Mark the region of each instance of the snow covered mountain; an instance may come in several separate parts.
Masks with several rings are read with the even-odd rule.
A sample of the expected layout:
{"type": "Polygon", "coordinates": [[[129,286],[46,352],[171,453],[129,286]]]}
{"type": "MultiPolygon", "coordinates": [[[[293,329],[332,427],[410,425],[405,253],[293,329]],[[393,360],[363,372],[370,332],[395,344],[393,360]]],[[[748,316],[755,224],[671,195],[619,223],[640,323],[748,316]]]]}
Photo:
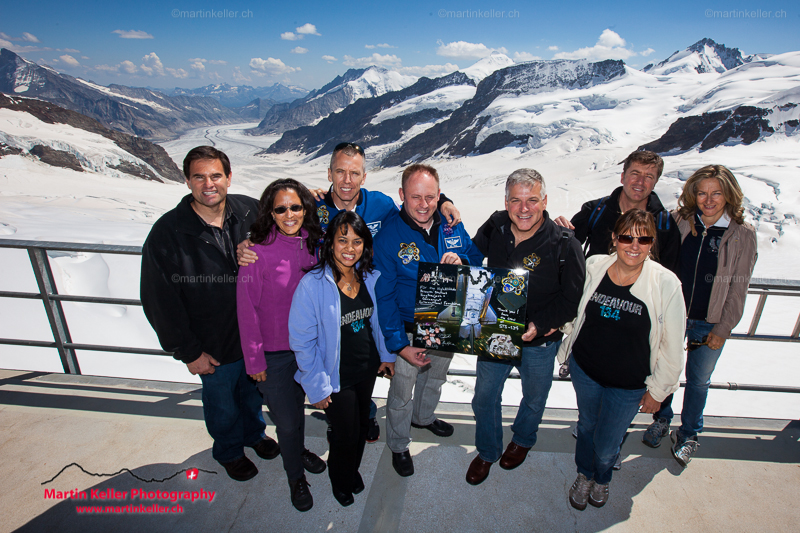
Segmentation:
{"type": "Polygon", "coordinates": [[[365,69],[350,69],[343,76],[338,76],[331,82],[318,90],[313,91],[304,97],[287,104],[281,104],[273,107],[257,127],[249,132],[254,135],[275,134],[314,123],[323,118],[346,107],[359,99],[378,97],[388,92],[400,90],[411,85],[417,81],[416,77],[403,75],[380,67],[372,66],[365,69]]]}
{"type": "Polygon", "coordinates": [[[721,73],[735,68],[749,61],[752,58],[745,58],[737,48],[729,48],[708,38],[704,38],[684,50],[675,52],[669,57],[656,65],[651,64],[644,67],[643,71],[655,75],[667,75],[679,73],[721,73]]]}
{"type": "Polygon", "coordinates": [[[465,74],[477,84],[482,80],[497,70],[514,65],[514,61],[507,56],[499,52],[493,52],[490,55],[480,60],[471,66],[462,70],[465,74]]]}
{"type": "Polygon", "coordinates": [[[75,112],[38,100],[20,97],[10,97],[0,94],[0,156],[29,154],[47,165],[69,169],[79,172],[91,172],[117,178],[136,178],[160,182],[168,181],[183,182],[183,175],[174,162],[163,148],[146,140],[108,129],[95,120],[75,112]]]}
{"type": "Polygon", "coordinates": [[[154,140],[170,139],[190,129],[212,124],[227,124],[239,122],[241,118],[233,111],[223,106],[215,98],[205,97],[179,96],[169,97],[162,93],[148,89],[113,85],[107,87],[59,73],[50,67],[37,65],[6,49],[0,49],[0,92],[45,100],[95,119],[108,128],[154,140]]]}
{"type": "Polygon", "coordinates": [[[277,83],[267,87],[253,87],[245,85],[234,86],[224,83],[222,84],[213,84],[198,88],[192,89],[176,88],[170,92],[171,96],[185,95],[190,96],[208,96],[216,99],[224,106],[232,108],[239,108],[247,105],[257,98],[266,101],[272,101],[276,103],[293,101],[306,95],[308,91],[300,87],[294,86],[289,86],[277,83]]]}

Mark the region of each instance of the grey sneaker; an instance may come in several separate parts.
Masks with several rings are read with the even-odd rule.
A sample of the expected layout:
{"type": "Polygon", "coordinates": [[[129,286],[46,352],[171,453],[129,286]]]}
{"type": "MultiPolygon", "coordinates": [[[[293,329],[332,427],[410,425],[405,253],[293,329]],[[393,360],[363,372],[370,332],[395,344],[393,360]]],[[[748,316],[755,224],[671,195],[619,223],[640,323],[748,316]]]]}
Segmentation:
{"type": "Polygon", "coordinates": [[[579,473],[569,492],[569,501],[573,508],[583,511],[586,508],[588,497],[594,483],[592,480],[588,480],[582,473],[579,473]]]}
{"type": "Polygon", "coordinates": [[[605,505],[608,499],[609,489],[609,484],[601,484],[593,483],[588,499],[588,503],[597,508],[599,508],[605,505]]]}
{"type": "Polygon", "coordinates": [[[682,467],[686,468],[691,461],[699,446],[696,435],[688,438],[683,436],[679,431],[676,430],[671,433],[670,438],[674,444],[671,450],[673,455],[676,460],[682,467]]]}
{"type": "Polygon", "coordinates": [[[668,420],[664,418],[659,418],[653,421],[647,429],[642,438],[642,442],[646,445],[652,448],[656,448],[660,446],[661,442],[661,439],[669,434],[670,425],[668,420]]]}

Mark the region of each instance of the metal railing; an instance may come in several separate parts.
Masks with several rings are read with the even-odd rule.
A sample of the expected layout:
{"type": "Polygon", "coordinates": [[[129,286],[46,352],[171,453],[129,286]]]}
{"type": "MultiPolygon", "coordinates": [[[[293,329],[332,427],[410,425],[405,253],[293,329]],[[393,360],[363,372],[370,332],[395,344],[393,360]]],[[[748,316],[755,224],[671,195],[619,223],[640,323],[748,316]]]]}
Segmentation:
{"type": "MultiPolygon", "coordinates": [[[[0,345],[13,345],[57,349],[65,374],[81,374],[75,350],[82,350],[164,356],[173,355],[162,350],[78,343],[72,341],[66,317],[60,302],[74,302],[116,305],[141,306],[141,301],[134,299],[127,299],[59,294],[48,258],[47,251],[133,255],[141,255],[143,249],[139,246],[128,246],[0,239],[0,249],[24,249],[28,253],[39,290],[39,293],[0,291],[0,298],[37,299],[42,300],[54,339],[52,342],[23,339],[0,338],[0,345]]],[[[786,335],[762,335],[757,332],[768,296],[800,297],[800,280],[752,279],[747,293],[759,297],[747,334],[732,334],[731,339],[800,343],[800,311],[791,334],[786,335]]],[[[800,393],[800,387],[729,383],[711,383],[710,388],[719,389],[770,392],[783,392],[800,393]]],[[[448,376],[475,377],[475,370],[450,369],[448,376]]],[[[554,376],[554,380],[569,382],[569,378],[554,376]]],[[[518,378],[517,374],[512,373],[511,377],[518,378]]]]}

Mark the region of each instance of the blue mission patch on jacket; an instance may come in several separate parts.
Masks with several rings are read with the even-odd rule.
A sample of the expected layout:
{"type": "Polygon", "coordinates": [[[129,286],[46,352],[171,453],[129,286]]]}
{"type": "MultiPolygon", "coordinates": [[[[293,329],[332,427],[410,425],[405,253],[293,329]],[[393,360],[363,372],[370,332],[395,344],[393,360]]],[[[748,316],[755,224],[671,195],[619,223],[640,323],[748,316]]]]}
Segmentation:
{"type": "MultiPolygon", "coordinates": [[[[383,221],[393,213],[397,213],[398,209],[396,205],[392,199],[383,193],[378,191],[368,191],[367,189],[361,188],[358,202],[356,206],[355,211],[366,223],[374,237],[381,229],[383,221]]],[[[323,231],[326,231],[328,226],[333,219],[341,210],[336,207],[333,202],[330,190],[322,200],[317,201],[317,212],[323,231]]]]}

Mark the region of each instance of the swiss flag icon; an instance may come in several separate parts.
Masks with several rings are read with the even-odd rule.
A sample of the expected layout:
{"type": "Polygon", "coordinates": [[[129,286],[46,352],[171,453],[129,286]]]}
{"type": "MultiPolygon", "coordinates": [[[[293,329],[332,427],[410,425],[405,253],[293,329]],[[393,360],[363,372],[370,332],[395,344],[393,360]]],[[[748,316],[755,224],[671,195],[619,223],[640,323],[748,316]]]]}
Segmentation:
{"type": "Polygon", "coordinates": [[[191,468],[186,471],[186,475],[187,479],[192,480],[194,480],[198,478],[198,469],[196,468],[191,468]]]}

